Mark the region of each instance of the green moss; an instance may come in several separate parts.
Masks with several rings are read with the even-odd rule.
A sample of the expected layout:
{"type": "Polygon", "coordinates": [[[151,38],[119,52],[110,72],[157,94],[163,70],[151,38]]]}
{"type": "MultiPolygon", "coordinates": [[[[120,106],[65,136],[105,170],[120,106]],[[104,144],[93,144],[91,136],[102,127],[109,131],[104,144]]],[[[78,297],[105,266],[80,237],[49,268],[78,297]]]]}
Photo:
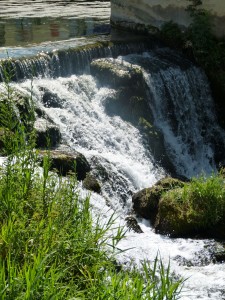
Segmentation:
{"type": "Polygon", "coordinates": [[[163,194],[172,189],[174,189],[178,187],[183,187],[184,183],[181,181],[177,179],[175,179],[171,177],[167,177],[158,181],[153,187],[144,189],[137,193],[132,197],[133,207],[136,213],[141,216],[147,219],[150,219],[152,223],[154,223],[158,209],[158,205],[161,198],[163,194]]]}
{"type": "MultiPolygon", "coordinates": [[[[163,194],[159,202],[159,207],[156,227],[158,231],[175,236],[184,236],[199,233],[207,234],[206,231],[210,232],[210,235],[213,235],[212,228],[215,230],[214,235],[217,236],[217,225],[220,230],[222,224],[225,224],[225,190],[224,179],[219,175],[214,175],[208,178],[201,177],[197,179],[193,179],[190,183],[185,184],[183,188],[175,189],[163,194]]],[[[225,233],[222,233],[221,237],[225,237],[225,233]]]]}

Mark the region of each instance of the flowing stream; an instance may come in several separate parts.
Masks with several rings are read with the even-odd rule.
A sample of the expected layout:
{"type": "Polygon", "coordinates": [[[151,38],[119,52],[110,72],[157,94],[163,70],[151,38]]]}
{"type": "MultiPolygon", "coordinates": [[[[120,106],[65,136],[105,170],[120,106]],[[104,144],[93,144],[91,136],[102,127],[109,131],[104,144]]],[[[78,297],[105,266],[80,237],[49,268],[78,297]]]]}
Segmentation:
{"type": "MultiPolygon", "coordinates": [[[[165,176],[166,171],[160,166],[155,163],[154,156],[144,145],[139,131],[130,123],[117,116],[111,116],[106,113],[105,106],[105,100],[116,91],[112,88],[99,85],[95,78],[87,72],[83,74],[52,78],[49,74],[41,78],[33,78],[32,85],[33,95],[37,105],[43,109],[60,128],[64,141],[72,148],[84,154],[95,169],[102,173],[102,196],[92,193],[92,203],[94,211],[107,218],[115,211],[118,215],[118,224],[125,224],[125,218],[132,208],[131,197],[132,193],[141,189],[152,185],[159,179],[165,176]],[[52,107],[43,103],[43,93],[47,90],[55,95],[57,104],[52,107]]],[[[197,175],[200,171],[211,172],[215,167],[213,160],[213,148],[210,142],[211,135],[222,134],[216,124],[216,119],[213,113],[213,105],[205,75],[193,65],[183,71],[177,63],[170,63],[160,55],[161,51],[168,51],[163,49],[140,54],[123,56],[111,60],[118,65],[127,63],[132,68],[134,62],[142,67],[143,72],[149,91],[149,103],[152,108],[156,125],[160,127],[164,133],[169,152],[172,156],[180,174],[188,176],[197,175]],[[167,113],[166,101],[173,101],[173,116],[167,113]],[[163,91],[167,83],[169,91],[167,97],[162,98],[163,91]],[[208,121],[215,123],[214,129],[205,128],[208,121]],[[159,58],[162,64],[151,73],[152,65],[158,64],[159,58]],[[180,101],[180,92],[184,94],[180,101]],[[171,76],[178,78],[172,81],[171,76]],[[203,129],[208,131],[203,135],[203,129]],[[172,120],[177,122],[172,125],[172,120]],[[197,143],[198,149],[194,148],[197,143]],[[164,105],[160,102],[164,100],[164,105]]],[[[127,238],[118,245],[123,249],[130,249],[118,257],[119,261],[125,265],[133,261],[138,264],[144,259],[154,260],[155,256],[159,252],[165,264],[171,261],[171,268],[177,276],[187,278],[182,299],[223,299],[225,275],[224,264],[213,263],[212,252],[216,245],[215,240],[172,239],[154,233],[149,223],[145,220],[138,220],[144,233],[138,234],[131,231],[127,233],[127,238]]],[[[18,83],[13,83],[15,87],[28,94],[31,87],[31,81],[28,79],[18,83]]]]}
{"type": "MultiPolygon", "coordinates": [[[[43,53],[31,58],[15,59],[12,64],[16,70],[13,86],[22,92],[29,94],[32,88],[33,98],[37,106],[44,110],[59,127],[64,141],[69,146],[85,155],[101,181],[102,185],[102,195],[92,193],[91,202],[94,214],[100,214],[104,220],[110,217],[114,211],[117,215],[116,224],[125,225],[124,219],[131,212],[132,206],[131,197],[133,193],[145,187],[150,187],[167,173],[164,167],[155,161],[154,154],[147,148],[137,127],[126,121],[118,115],[108,115],[105,106],[108,97],[115,94],[116,90],[112,87],[103,85],[91,75],[89,65],[93,59],[104,57],[111,60],[118,68],[122,65],[126,65],[131,69],[137,65],[141,68],[146,85],[148,97],[148,103],[154,119],[154,126],[160,129],[163,134],[167,151],[175,166],[177,173],[188,177],[196,176],[203,172],[209,174],[216,169],[215,154],[215,144],[224,143],[224,134],[217,124],[208,83],[203,72],[168,49],[153,49],[146,52],[145,45],[124,45],[99,47],[78,52],[64,49],[65,45],[59,45],[60,51],[48,53],[43,53]],[[47,105],[43,101],[43,95],[46,90],[55,96],[55,105],[47,105]],[[31,81],[32,66],[35,66],[35,76],[31,81]]],[[[171,239],[166,236],[155,234],[149,222],[143,219],[137,221],[144,232],[140,234],[128,231],[125,239],[118,245],[122,249],[130,249],[120,254],[117,259],[125,266],[129,266],[133,262],[138,265],[145,259],[153,261],[158,252],[166,265],[170,260],[171,270],[175,276],[186,278],[181,300],[210,299],[214,300],[225,299],[225,263],[215,263],[212,254],[216,244],[215,240],[171,239]]],[[[69,41],[70,45],[77,47],[77,41],[69,41]]],[[[5,8],[8,15],[12,7],[5,8]]],[[[85,1],[78,1],[81,5],[85,1]]],[[[48,1],[50,6],[52,1],[48,1]]]]}

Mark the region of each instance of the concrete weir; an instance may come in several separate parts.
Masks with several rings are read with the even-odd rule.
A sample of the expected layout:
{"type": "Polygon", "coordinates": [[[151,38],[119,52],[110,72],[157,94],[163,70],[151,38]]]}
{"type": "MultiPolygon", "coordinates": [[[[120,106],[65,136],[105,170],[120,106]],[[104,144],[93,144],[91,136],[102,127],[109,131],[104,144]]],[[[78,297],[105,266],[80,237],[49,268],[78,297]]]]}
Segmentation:
{"type": "MultiPolygon", "coordinates": [[[[144,29],[153,30],[161,27],[163,23],[167,22],[172,20],[178,24],[183,27],[187,27],[190,23],[190,18],[188,14],[185,10],[189,4],[192,4],[187,0],[111,0],[111,21],[113,25],[117,27],[130,29],[134,29],[142,31],[144,29]]],[[[217,0],[203,0],[202,8],[206,9],[210,11],[214,17],[215,28],[215,32],[217,36],[225,36],[225,1],[217,0]]]]}

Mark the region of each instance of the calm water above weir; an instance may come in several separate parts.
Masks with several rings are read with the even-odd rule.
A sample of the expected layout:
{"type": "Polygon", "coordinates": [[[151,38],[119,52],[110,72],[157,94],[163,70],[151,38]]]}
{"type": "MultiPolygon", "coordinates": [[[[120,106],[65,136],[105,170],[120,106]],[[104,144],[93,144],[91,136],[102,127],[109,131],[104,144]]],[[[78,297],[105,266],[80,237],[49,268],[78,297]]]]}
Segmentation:
{"type": "Polygon", "coordinates": [[[110,2],[106,1],[64,0],[66,1],[56,0],[45,1],[39,0],[33,1],[19,0],[21,1],[4,0],[0,2],[0,47],[24,46],[51,41],[58,41],[83,36],[87,36],[105,33],[109,33],[110,2]]]}

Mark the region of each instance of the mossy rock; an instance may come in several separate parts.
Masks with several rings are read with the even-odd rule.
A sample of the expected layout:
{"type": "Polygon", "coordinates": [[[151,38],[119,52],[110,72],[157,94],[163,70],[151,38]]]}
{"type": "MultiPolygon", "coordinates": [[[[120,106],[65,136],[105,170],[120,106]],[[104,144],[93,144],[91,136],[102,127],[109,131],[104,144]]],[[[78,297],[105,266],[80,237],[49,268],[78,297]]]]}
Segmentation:
{"type": "Polygon", "coordinates": [[[159,201],[163,193],[172,189],[183,186],[185,184],[181,181],[170,177],[166,177],[158,181],[154,186],[150,188],[146,188],[134,194],[132,198],[133,206],[134,211],[140,216],[150,220],[153,224],[154,224],[158,210],[159,201]]]}
{"type": "Polygon", "coordinates": [[[139,82],[143,80],[143,77],[142,72],[140,67],[133,67],[135,66],[130,67],[122,64],[117,64],[111,59],[106,58],[104,59],[97,59],[92,62],[90,66],[91,70],[91,74],[97,78],[101,84],[111,86],[109,87],[117,88],[121,86],[126,86],[131,87],[136,85],[137,86],[139,82]]]}
{"type": "Polygon", "coordinates": [[[184,204],[179,204],[179,193],[183,192],[183,188],[179,188],[168,192],[161,196],[158,206],[158,211],[155,224],[155,228],[157,233],[168,235],[172,237],[186,237],[192,234],[196,233],[196,223],[189,220],[187,212],[189,211],[189,207],[184,204]]]}
{"type": "Polygon", "coordinates": [[[43,164],[43,157],[49,154],[51,160],[50,169],[51,170],[55,170],[57,171],[59,175],[65,176],[72,172],[76,173],[76,175],[78,180],[84,180],[86,176],[86,175],[90,170],[90,166],[84,155],[80,153],[75,151],[70,153],[59,150],[50,150],[49,152],[45,150],[41,150],[43,151],[40,151],[41,165],[43,164]]]}
{"type": "Polygon", "coordinates": [[[98,193],[102,192],[101,191],[101,186],[97,180],[92,174],[88,173],[86,177],[83,182],[83,187],[87,189],[88,190],[98,193]]]}
{"type": "Polygon", "coordinates": [[[223,217],[218,219],[210,216],[211,213],[214,214],[214,213],[208,211],[208,203],[194,204],[198,201],[196,199],[192,199],[193,196],[189,189],[184,190],[183,188],[176,188],[178,189],[171,190],[161,195],[161,197],[158,206],[158,211],[155,224],[155,230],[159,233],[168,235],[172,237],[185,237],[216,238],[224,240],[225,238],[225,212],[223,212],[223,217]],[[186,195],[184,198],[184,192],[186,195]]]}

